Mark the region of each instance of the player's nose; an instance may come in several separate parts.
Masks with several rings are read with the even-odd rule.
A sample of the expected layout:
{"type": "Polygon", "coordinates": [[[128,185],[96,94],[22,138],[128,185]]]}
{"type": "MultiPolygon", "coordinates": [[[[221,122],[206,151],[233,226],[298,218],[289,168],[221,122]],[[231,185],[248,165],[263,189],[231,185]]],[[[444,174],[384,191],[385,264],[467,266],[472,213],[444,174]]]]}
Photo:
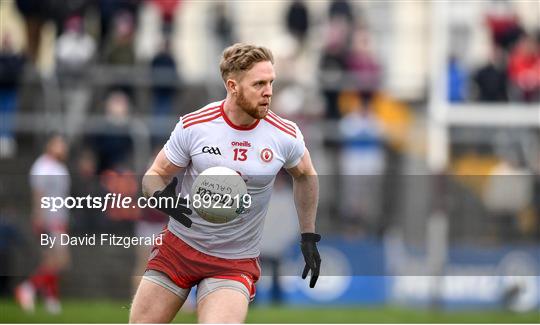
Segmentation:
{"type": "Polygon", "coordinates": [[[272,85],[268,85],[264,87],[263,94],[264,97],[271,97],[273,92],[272,87],[272,85]]]}

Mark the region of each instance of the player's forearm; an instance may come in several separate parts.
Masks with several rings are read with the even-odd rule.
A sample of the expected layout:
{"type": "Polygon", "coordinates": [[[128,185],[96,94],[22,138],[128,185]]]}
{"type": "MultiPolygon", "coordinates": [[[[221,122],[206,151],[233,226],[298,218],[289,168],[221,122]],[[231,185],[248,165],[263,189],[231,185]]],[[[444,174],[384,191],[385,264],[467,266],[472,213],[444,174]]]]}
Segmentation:
{"type": "Polygon", "coordinates": [[[316,214],[318,205],[319,191],[318,176],[316,175],[304,175],[294,178],[294,198],[299,220],[299,224],[301,233],[311,232],[310,233],[315,232],[315,226],[316,214]]]}
{"type": "Polygon", "coordinates": [[[161,190],[166,186],[171,177],[170,175],[161,175],[154,170],[150,169],[146,173],[143,177],[142,182],[142,191],[144,196],[148,198],[153,195],[156,191],[161,190]]]}

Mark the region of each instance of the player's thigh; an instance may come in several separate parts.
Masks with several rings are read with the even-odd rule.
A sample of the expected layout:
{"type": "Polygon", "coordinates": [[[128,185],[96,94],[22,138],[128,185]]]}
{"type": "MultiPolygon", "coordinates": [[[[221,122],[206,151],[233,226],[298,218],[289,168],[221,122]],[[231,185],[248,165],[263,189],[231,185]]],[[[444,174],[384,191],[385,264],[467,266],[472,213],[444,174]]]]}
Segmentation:
{"type": "Polygon", "coordinates": [[[56,246],[51,249],[47,249],[42,252],[42,264],[49,269],[60,271],[64,270],[68,268],[71,262],[71,257],[70,252],[68,246],[56,246]]]}
{"type": "Polygon", "coordinates": [[[245,286],[241,283],[233,280],[211,279],[206,279],[198,286],[198,299],[197,310],[199,323],[243,323],[247,315],[249,300],[249,292],[245,286]],[[207,283],[209,280],[210,284],[207,283]]]}
{"type": "Polygon", "coordinates": [[[174,293],[169,289],[148,279],[147,277],[143,277],[140,283],[134,298],[131,309],[129,323],[168,323],[172,321],[184,302],[190,290],[186,290],[185,297],[174,293]]]}

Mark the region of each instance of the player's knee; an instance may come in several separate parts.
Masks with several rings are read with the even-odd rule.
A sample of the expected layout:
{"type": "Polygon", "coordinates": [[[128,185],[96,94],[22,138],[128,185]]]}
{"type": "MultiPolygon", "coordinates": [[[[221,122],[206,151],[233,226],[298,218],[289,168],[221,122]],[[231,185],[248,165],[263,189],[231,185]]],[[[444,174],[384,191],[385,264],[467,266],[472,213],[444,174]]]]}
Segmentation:
{"type": "Polygon", "coordinates": [[[150,312],[150,310],[143,308],[139,308],[135,307],[137,308],[132,308],[129,318],[129,323],[134,324],[160,323],[166,323],[170,320],[163,319],[159,314],[150,312]]]}
{"type": "Polygon", "coordinates": [[[218,323],[229,324],[240,324],[245,322],[245,316],[243,315],[236,315],[228,314],[230,315],[218,314],[212,314],[200,315],[199,313],[198,322],[198,323],[207,324],[214,324],[218,323]]]}
{"type": "Polygon", "coordinates": [[[145,320],[145,313],[140,311],[140,308],[134,307],[132,307],[129,317],[129,323],[133,324],[146,323],[145,320]]]}
{"type": "Polygon", "coordinates": [[[141,302],[141,296],[140,292],[137,292],[134,297],[130,311],[129,319],[129,323],[153,323],[152,319],[150,319],[152,315],[150,308],[151,304],[141,302]]]}

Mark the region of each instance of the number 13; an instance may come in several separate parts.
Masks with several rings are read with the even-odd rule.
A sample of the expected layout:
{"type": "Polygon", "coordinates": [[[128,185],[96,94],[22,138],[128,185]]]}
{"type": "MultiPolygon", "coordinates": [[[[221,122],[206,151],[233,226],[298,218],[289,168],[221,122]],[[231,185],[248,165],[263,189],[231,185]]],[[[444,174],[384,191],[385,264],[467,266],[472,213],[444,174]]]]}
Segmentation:
{"type": "Polygon", "coordinates": [[[240,148],[236,148],[232,151],[234,151],[234,156],[233,160],[236,161],[246,161],[247,159],[247,149],[240,148]]]}

